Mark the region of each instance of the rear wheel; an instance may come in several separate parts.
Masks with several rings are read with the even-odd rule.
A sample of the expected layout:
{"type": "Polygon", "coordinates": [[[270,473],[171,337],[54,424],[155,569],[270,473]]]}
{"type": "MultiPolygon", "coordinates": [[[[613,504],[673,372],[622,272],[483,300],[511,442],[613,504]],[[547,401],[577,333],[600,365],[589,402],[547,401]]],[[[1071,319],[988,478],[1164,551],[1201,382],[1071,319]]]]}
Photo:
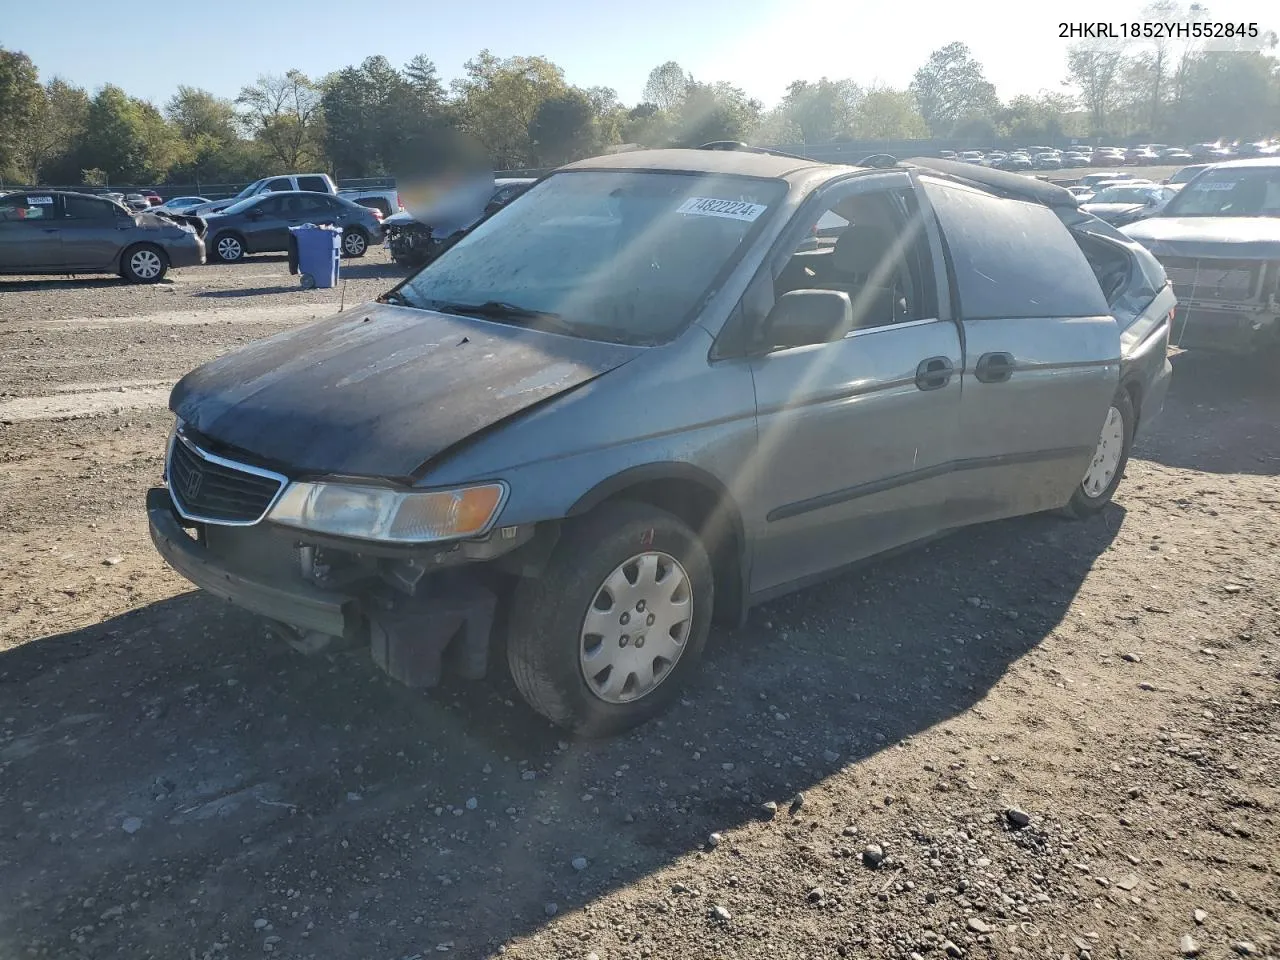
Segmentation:
{"type": "Polygon", "coordinates": [[[695,667],[707,640],[714,600],[711,561],[697,536],[679,518],[649,505],[628,502],[608,503],[567,528],[541,578],[523,580],[516,588],[509,615],[507,659],[516,688],[535,710],[558,725],[585,736],[604,736],[636,726],[663,710],[675,697],[695,667]]]}
{"type": "Polygon", "coordinates": [[[1128,392],[1122,388],[1116,395],[1108,409],[1094,454],[1084,476],[1064,511],[1068,515],[1075,518],[1083,518],[1097,513],[1110,502],[1123,476],[1129,456],[1135,429],[1135,413],[1132,400],[1128,392]]]}
{"type": "Polygon", "coordinates": [[[162,249],[150,244],[137,244],[124,251],[121,260],[121,274],[126,280],[136,283],[154,283],[163,279],[168,270],[168,260],[162,249]]]}
{"type": "Polygon", "coordinates": [[[368,237],[362,229],[357,227],[351,227],[344,231],[342,239],[342,251],[344,256],[355,258],[361,257],[366,253],[368,246],[368,237]]]}

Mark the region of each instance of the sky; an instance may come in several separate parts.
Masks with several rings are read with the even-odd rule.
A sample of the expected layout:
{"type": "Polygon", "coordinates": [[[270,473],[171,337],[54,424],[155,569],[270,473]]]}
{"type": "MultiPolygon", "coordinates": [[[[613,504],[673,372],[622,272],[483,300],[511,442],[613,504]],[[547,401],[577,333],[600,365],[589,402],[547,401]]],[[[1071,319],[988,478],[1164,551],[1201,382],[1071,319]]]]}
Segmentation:
{"type": "MultiPolygon", "coordinates": [[[[572,85],[614,87],[624,104],[638,103],[648,71],[666,60],[676,60],[700,82],[729,81],[770,107],[778,103],[790,81],[851,78],[863,87],[877,82],[903,88],[932,50],[957,40],[968,44],[1002,97],[1064,89],[1066,41],[1058,36],[1060,20],[1114,22],[1139,19],[1143,0],[1059,0],[1053,4],[939,0],[893,3],[850,0],[662,0],[617,4],[591,0],[552,0],[543,4],[505,0],[460,4],[383,0],[358,5],[345,0],[315,0],[283,6],[234,0],[217,3],[175,3],[132,16],[105,15],[100,0],[55,0],[20,4],[12,0],[0,21],[0,46],[28,53],[46,80],[56,74],[91,91],[108,82],[161,106],[181,83],[231,98],[260,73],[281,73],[294,66],[314,78],[380,53],[398,66],[419,52],[431,57],[446,81],[462,74],[464,62],[486,46],[497,56],[543,55],[560,65],[572,85]]],[[[1280,22],[1264,0],[1206,0],[1214,20],[1280,22]]]]}

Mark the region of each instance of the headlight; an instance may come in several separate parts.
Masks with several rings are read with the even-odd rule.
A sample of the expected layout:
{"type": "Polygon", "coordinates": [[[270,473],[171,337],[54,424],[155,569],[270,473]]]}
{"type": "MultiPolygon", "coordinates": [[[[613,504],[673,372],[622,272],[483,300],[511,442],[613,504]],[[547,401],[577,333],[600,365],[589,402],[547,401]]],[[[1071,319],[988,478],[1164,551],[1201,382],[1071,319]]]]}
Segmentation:
{"type": "Polygon", "coordinates": [[[476,536],[486,531],[496,517],[505,498],[506,489],[503,484],[493,483],[442,491],[399,491],[387,488],[336,483],[300,483],[292,483],[270,512],[268,518],[276,523],[326,534],[393,543],[423,543],[476,536]]]}

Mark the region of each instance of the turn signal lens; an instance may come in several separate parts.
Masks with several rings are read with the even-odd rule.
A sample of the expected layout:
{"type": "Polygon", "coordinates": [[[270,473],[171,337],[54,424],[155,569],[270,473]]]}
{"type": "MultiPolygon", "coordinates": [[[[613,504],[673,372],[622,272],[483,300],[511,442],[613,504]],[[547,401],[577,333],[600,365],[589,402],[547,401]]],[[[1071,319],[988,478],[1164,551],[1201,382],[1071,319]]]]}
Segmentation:
{"type": "Polygon", "coordinates": [[[484,530],[495,513],[502,498],[502,488],[496,484],[450,491],[417,495],[406,498],[397,510],[390,532],[391,539],[413,541],[473,536],[484,530]]]}

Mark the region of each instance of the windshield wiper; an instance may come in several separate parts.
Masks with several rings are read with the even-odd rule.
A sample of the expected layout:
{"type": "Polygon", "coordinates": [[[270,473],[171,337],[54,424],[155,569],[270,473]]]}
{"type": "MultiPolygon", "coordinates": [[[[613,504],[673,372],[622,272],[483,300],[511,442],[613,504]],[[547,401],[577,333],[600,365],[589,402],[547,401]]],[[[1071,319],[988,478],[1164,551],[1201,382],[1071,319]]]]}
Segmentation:
{"type": "Polygon", "coordinates": [[[502,301],[490,300],[480,303],[472,303],[441,301],[428,301],[424,304],[426,308],[442,312],[477,317],[505,322],[512,322],[537,328],[547,328],[557,332],[575,336],[579,333],[575,327],[563,320],[559,314],[551,312],[533,309],[502,301]]]}

